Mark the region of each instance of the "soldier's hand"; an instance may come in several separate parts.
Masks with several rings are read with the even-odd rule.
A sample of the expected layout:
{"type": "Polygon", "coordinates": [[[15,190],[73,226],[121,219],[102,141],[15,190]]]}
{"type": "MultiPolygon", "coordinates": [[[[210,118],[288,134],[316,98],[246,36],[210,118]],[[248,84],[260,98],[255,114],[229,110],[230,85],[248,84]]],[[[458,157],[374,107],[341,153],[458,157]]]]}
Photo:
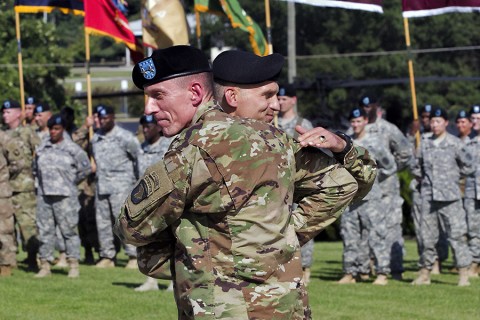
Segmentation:
{"type": "Polygon", "coordinates": [[[328,149],[334,152],[342,152],[346,145],[345,141],[337,135],[322,127],[318,127],[308,130],[300,126],[296,126],[296,130],[300,135],[298,138],[298,140],[302,146],[311,146],[328,149]]]}
{"type": "Polygon", "coordinates": [[[94,123],[94,119],[93,116],[87,116],[85,120],[85,126],[88,128],[92,127],[94,123]]]}

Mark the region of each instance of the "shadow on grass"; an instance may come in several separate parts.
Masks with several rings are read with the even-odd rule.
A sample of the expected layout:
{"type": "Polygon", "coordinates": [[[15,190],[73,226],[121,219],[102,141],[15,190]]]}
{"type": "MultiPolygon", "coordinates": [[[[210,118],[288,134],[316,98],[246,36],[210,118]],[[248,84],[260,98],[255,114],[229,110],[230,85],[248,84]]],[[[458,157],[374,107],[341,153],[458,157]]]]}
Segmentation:
{"type": "MultiPolygon", "coordinates": [[[[141,285],[143,283],[139,283],[121,282],[112,282],[112,285],[117,286],[122,286],[131,289],[135,288],[141,285]]],[[[160,284],[160,283],[158,284],[159,290],[166,290],[168,287],[168,285],[160,284]]]]}

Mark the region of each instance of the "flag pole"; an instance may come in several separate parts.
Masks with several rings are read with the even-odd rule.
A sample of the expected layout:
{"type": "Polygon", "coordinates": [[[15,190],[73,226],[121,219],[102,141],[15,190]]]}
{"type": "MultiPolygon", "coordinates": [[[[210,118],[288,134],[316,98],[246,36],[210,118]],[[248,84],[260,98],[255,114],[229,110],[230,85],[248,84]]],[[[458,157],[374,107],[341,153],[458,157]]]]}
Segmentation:
{"type": "MultiPolygon", "coordinates": [[[[86,28],[84,28],[85,36],[85,53],[86,57],[85,62],[86,71],[87,93],[87,113],[88,117],[92,117],[93,113],[92,112],[92,95],[91,84],[90,63],[90,47],[89,34],[86,28]]],[[[89,127],[89,139],[90,141],[93,137],[93,127],[89,127]]]]}
{"type": "Polygon", "coordinates": [[[200,50],[202,49],[201,38],[201,27],[200,14],[198,10],[196,9],[195,9],[196,27],[197,46],[200,50]]]}
{"type": "MultiPolygon", "coordinates": [[[[15,20],[16,30],[17,46],[18,66],[19,78],[20,94],[20,98],[22,114],[24,115],[25,113],[25,97],[24,88],[23,67],[23,62],[21,48],[20,22],[20,17],[19,13],[15,10],[15,20]]],[[[25,118],[22,123],[25,124],[25,118]]]]}
{"type": "MultiPolygon", "coordinates": [[[[273,54],[273,49],[271,31],[271,25],[270,8],[270,4],[269,0],[265,0],[265,11],[266,19],[267,39],[268,49],[268,55],[273,54]]],[[[274,126],[278,128],[278,113],[277,111],[274,115],[274,119],[273,120],[274,126]]]]}
{"type": "MultiPolygon", "coordinates": [[[[413,113],[413,117],[414,121],[418,121],[418,114],[416,94],[415,85],[414,71],[413,66],[413,60],[411,50],[411,46],[409,29],[408,18],[404,18],[404,23],[405,35],[408,58],[408,62],[409,74],[411,93],[413,113]]],[[[418,146],[420,142],[420,134],[418,130],[415,135],[416,145],[418,146]]]]}

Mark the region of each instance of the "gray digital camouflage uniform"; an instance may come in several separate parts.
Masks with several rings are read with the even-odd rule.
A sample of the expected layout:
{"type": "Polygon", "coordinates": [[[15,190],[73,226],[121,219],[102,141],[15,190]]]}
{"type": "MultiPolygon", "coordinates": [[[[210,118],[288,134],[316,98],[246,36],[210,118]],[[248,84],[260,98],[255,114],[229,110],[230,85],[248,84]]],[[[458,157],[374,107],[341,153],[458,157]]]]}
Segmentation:
{"type": "Polygon", "coordinates": [[[0,266],[16,266],[16,249],[14,223],[14,210],[12,202],[12,188],[9,181],[17,176],[26,165],[23,155],[23,144],[20,140],[12,138],[5,132],[0,130],[0,266]]]}
{"type": "MultiPolygon", "coordinates": [[[[100,248],[100,258],[114,259],[117,253],[113,231],[113,226],[112,221],[119,213],[123,202],[128,192],[135,183],[137,175],[137,159],[140,148],[139,142],[130,132],[115,125],[113,129],[105,135],[100,129],[94,135],[92,142],[92,147],[93,153],[97,167],[96,174],[96,190],[95,199],[96,219],[100,248]]],[[[134,246],[130,245],[124,245],[125,251],[130,258],[136,257],[136,250],[134,246]]]]}
{"type": "Polygon", "coordinates": [[[141,151],[138,156],[138,166],[140,175],[143,175],[147,168],[157,162],[162,160],[164,155],[167,151],[173,138],[169,138],[162,136],[154,144],[150,144],[146,141],[141,144],[141,151]]]}
{"type": "MultiPolygon", "coordinates": [[[[390,251],[390,266],[392,274],[399,274],[403,273],[404,241],[402,231],[402,222],[403,214],[402,209],[403,199],[400,194],[400,183],[397,174],[393,174],[379,182],[382,193],[382,198],[383,210],[390,213],[386,218],[388,251],[390,251]]],[[[379,117],[375,122],[366,126],[366,131],[370,134],[378,135],[384,138],[389,150],[394,157],[397,165],[397,170],[400,170],[408,166],[413,161],[413,156],[412,147],[408,140],[398,128],[393,124],[379,117]]]]}
{"type": "MultiPolygon", "coordinates": [[[[286,132],[290,136],[296,138],[299,136],[295,129],[296,126],[299,125],[308,130],[313,129],[312,123],[308,120],[304,118],[298,117],[300,116],[296,116],[291,119],[287,120],[279,117],[279,128],[286,132]]],[[[314,243],[314,239],[312,239],[306,243],[301,247],[302,263],[303,268],[310,268],[313,262],[314,243]]]]}
{"type": "Polygon", "coordinates": [[[169,251],[173,248],[161,244],[173,234],[177,240],[173,245],[175,290],[180,319],[254,319],[298,319],[311,318],[308,309],[304,310],[306,294],[303,284],[299,245],[311,239],[339,216],[355,195],[357,183],[349,173],[317,149],[300,150],[300,146],[285,134],[265,123],[228,116],[209,103],[199,107],[190,127],[181,132],[172,144],[164,160],[149,168],[128,197],[116,224],[116,232],[125,240],[135,245],[157,247],[155,254],[162,255],[161,250],[169,251]],[[291,214],[291,202],[298,203],[295,222],[291,214]],[[292,180],[299,180],[298,194],[294,197],[292,180]]]}
{"type": "Polygon", "coordinates": [[[360,139],[354,139],[354,142],[370,151],[377,163],[378,171],[377,177],[370,193],[362,200],[351,205],[341,217],[341,234],[343,241],[343,270],[345,274],[350,274],[355,276],[359,273],[364,274],[370,274],[370,252],[375,259],[376,272],[380,274],[390,274],[390,256],[387,247],[387,232],[386,217],[389,213],[384,210],[381,200],[382,198],[382,191],[380,188],[380,181],[396,173],[397,167],[395,160],[385,144],[382,136],[367,134],[360,139]]]}
{"type": "Polygon", "coordinates": [[[90,162],[86,153],[79,146],[69,139],[65,139],[59,143],[53,144],[48,140],[44,141],[37,149],[35,161],[36,175],[39,183],[37,199],[37,223],[39,234],[40,246],[39,253],[42,260],[53,262],[57,226],[65,243],[66,258],[80,260],[80,241],[77,228],[80,206],[78,200],[77,184],[85,178],[91,171],[90,162]]]}
{"type": "Polygon", "coordinates": [[[439,228],[443,229],[446,233],[448,241],[453,250],[456,262],[458,268],[468,267],[472,261],[466,238],[467,234],[466,215],[461,200],[461,194],[458,182],[461,175],[471,175],[475,169],[472,155],[458,138],[446,132],[443,139],[436,140],[433,136],[422,140],[416,165],[413,171],[414,175],[421,180],[422,212],[420,226],[422,242],[424,249],[420,258],[419,266],[430,270],[437,257],[435,247],[439,238],[439,228]]]}
{"type": "Polygon", "coordinates": [[[478,165],[480,161],[480,137],[478,136],[473,138],[468,142],[467,147],[469,151],[473,156],[473,160],[476,165],[475,173],[472,175],[467,177],[465,184],[465,195],[464,206],[466,210],[467,217],[468,237],[468,242],[473,262],[480,263],[480,166],[478,165]]]}

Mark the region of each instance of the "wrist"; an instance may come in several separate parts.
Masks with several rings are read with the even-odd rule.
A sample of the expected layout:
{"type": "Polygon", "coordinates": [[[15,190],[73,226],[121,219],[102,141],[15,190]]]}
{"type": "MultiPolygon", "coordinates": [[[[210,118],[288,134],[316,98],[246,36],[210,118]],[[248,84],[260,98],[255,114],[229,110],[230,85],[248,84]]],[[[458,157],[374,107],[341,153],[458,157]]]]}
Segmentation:
{"type": "Polygon", "coordinates": [[[345,157],[346,155],[351,149],[353,145],[352,139],[349,136],[342,132],[336,130],[335,134],[345,142],[345,145],[343,149],[337,152],[333,150],[331,150],[336,160],[341,163],[344,164],[345,157]]]}

